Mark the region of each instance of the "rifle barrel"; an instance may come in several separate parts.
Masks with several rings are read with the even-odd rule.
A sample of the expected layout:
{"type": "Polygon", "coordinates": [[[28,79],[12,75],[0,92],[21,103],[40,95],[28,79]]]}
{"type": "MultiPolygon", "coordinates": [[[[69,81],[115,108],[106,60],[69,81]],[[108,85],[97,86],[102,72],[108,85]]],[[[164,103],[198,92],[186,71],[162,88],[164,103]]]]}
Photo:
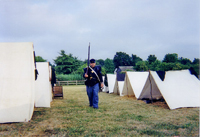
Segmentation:
{"type": "Polygon", "coordinates": [[[88,57],[87,70],[87,75],[88,73],[89,66],[90,54],[90,44],[89,42],[88,51],[88,57]]]}

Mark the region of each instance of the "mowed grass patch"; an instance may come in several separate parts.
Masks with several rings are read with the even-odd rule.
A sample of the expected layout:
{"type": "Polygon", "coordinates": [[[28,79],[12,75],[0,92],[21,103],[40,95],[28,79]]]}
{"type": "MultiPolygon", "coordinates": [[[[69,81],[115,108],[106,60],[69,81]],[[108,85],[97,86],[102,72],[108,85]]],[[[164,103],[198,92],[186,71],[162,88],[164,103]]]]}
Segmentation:
{"type": "Polygon", "coordinates": [[[0,124],[0,135],[11,136],[58,136],[199,136],[199,108],[180,108],[182,109],[169,110],[167,106],[164,102],[158,102],[151,104],[147,104],[142,101],[137,100],[133,97],[121,97],[115,94],[99,93],[99,109],[94,109],[88,106],[89,104],[85,86],[63,86],[64,92],[64,99],[60,98],[55,98],[51,104],[51,108],[35,108],[33,116],[31,121],[27,123],[18,123],[0,124]]]}

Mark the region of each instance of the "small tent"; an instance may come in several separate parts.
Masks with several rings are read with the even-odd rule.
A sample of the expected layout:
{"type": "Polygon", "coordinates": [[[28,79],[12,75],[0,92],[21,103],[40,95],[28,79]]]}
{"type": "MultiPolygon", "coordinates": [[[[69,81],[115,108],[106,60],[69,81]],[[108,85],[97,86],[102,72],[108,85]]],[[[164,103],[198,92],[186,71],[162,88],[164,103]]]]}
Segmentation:
{"type": "Polygon", "coordinates": [[[115,83],[114,90],[114,94],[119,94],[117,95],[123,96],[122,92],[123,90],[125,75],[125,73],[117,73],[116,75],[117,77],[115,83]]]}
{"type": "Polygon", "coordinates": [[[51,67],[49,66],[49,62],[37,62],[36,64],[38,72],[38,77],[36,81],[35,82],[35,87],[36,85],[35,90],[36,88],[35,95],[35,107],[50,107],[50,103],[52,100],[52,95],[51,78],[51,67]]]}
{"type": "Polygon", "coordinates": [[[118,95],[123,96],[122,92],[124,84],[124,81],[117,81],[116,79],[114,88],[113,93],[118,95]]]}
{"type": "Polygon", "coordinates": [[[143,87],[140,94],[139,95],[138,99],[144,99],[157,100],[163,98],[163,97],[159,88],[158,89],[158,84],[159,86],[162,82],[162,81],[158,75],[156,71],[152,71],[148,72],[145,73],[148,73],[148,76],[144,86],[143,87]]]}
{"type": "Polygon", "coordinates": [[[106,86],[105,82],[107,82],[106,76],[101,77],[103,78],[103,80],[104,86],[102,91],[104,92],[108,92],[109,88],[108,90],[108,86],[106,86]]]}
{"type": "Polygon", "coordinates": [[[124,84],[122,92],[122,95],[127,96],[135,96],[136,98],[140,98],[139,97],[146,82],[149,74],[149,72],[126,72],[124,84]]]}
{"type": "Polygon", "coordinates": [[[178,71],[167,71],[165,75],[164,81],[162,81],[159,77],[156,72],[152,71],[150,71],[150,77],[147,81],[139,98],[139,99],[146,98],[150,98],[148,99],[155,98],[159,98],[163,97],[165,100],[170,109],[174,109],[184,107],[200,107],[200,98],[199,100],[200,94],[200,82],[195,76],[190,74],[189,70],[180,70],[178,71]]]}
{"type": "Polygon", "coordinates": [[[35,71],[34,58],[33,43],[0,43],[0,98],[0,123],[17,122],[28,122],[31,118],[33,114],[34,108],[35,83],[35,71]]]}
{"type": "Polygon", "coordinates": [[[116,75],[114,74],[107,74],[108,87],[109,91],[108,89],[109,93],[113,93],[114,88],[116,79],[116,75]]]}

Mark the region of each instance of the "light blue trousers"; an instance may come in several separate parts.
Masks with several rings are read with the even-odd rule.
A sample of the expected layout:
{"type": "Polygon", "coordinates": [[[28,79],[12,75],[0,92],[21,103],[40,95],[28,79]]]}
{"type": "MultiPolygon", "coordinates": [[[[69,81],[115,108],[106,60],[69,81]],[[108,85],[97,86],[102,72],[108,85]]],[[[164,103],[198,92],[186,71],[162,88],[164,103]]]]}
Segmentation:
{"type": "Polygon", "coordinates": [[[93,105],[93,108],[98,108],[98,104],[99,100],[98,96],[99,88],[99,83],[95,84],[94,86],[90,87],[91,86],[86,86],[87,93],[89,101],[90,106],[92,107],[93,105]]]}

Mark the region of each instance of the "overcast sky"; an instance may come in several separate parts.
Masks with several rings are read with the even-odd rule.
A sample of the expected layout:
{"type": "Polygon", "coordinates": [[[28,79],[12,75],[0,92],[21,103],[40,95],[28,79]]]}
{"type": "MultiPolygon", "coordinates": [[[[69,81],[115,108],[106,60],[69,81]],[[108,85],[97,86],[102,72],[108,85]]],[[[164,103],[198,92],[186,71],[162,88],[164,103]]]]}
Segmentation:
{"type": "Polygon", "coordinates": [[[0,0],[0,42],[33,42],[36,53],[36,56],[41,56],[51,62],[59,55],[60,50],[65,50],[66,54],[72,53],[75,56],[82,60],[87,59],[87,49],[90,41],[91,49],[91,57],[97,59],[104,59],[108,58],[112,59],[117,52],[124,52],[130,55],[134,54],[140,57],[145,61],[150,54],[154,54],[159,60],[163,60],[164,56],[168,53],[178,53],[179,57],[189,58],[192,62],[194,58],[199,58],[200,28],[200,4],[199,0],[0,0]]]}

